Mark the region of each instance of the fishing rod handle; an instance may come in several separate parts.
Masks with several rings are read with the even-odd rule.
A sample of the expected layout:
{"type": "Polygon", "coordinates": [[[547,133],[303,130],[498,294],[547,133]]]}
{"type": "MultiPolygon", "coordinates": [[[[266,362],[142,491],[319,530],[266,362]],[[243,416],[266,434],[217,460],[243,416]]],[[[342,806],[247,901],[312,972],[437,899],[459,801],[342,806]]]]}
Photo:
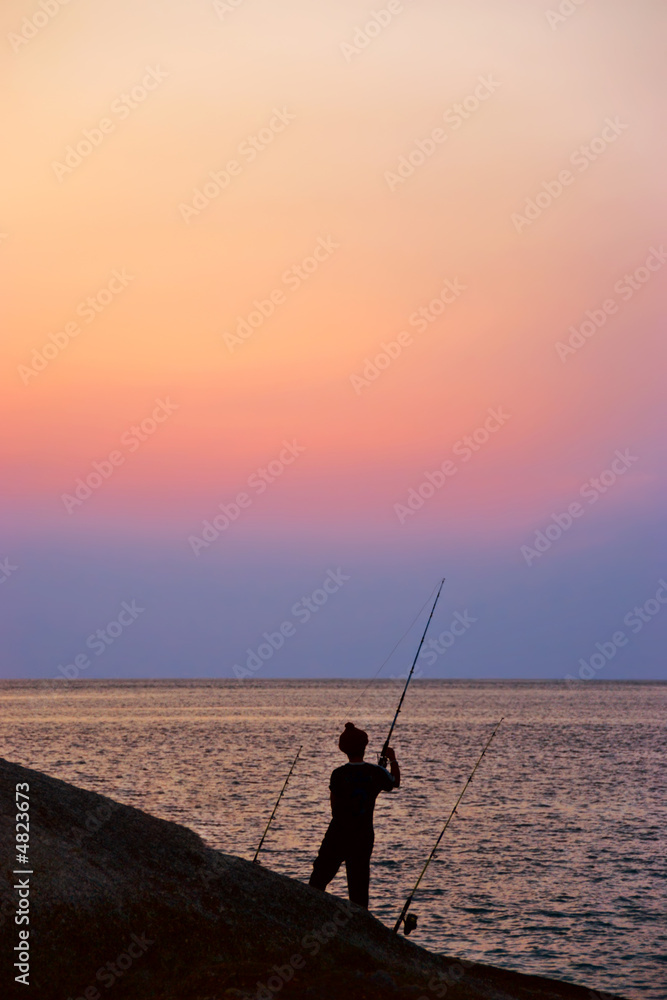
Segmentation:
{"type": "Polygon", "coordinates": [[[403,922],[412,903],[413,898],[413,894],[411,894],[406,901],[402,910],[393,928],[393,933],[398,933],[402,922],[403,922]]]}

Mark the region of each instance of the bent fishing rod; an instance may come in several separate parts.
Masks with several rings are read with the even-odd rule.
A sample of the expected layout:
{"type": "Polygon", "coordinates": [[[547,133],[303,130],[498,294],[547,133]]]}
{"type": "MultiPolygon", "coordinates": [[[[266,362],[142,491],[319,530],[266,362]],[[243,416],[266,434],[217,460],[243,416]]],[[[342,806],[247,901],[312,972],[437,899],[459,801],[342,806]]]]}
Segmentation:
{"type": "Polygon", "coordinates": [[[295,766],[302,749],[302,745],[299,747],[286,778],[267,824],[252,861],[255,863],[258,861],[258,857],[271,824],[295,766]]]}
{"type": "Polygon", "coordinates": [[[393,928],[393,932],[397,933],[402,922],[404,924],[404,932],[407,937],[417,926],[417,917],[413,914],[408,914],[415,893],[451,821],[454,816],[461,801],[477,770],[503,719],[501,718],[494,729],[456,801],[437,839],[435,844],[422,869],[412,890],[407,898],[400,915],[393,928]]]}
{"type": "Polygon", "coordinates": [[[440,583],[434,602],[418,647],[402,693],[392,722],[381,752],[378,756],[378,763],[385,768],[388,760],[386,753],[395,726],[409,685],[423,644],[445,580],[444,577],[440,583]]]}

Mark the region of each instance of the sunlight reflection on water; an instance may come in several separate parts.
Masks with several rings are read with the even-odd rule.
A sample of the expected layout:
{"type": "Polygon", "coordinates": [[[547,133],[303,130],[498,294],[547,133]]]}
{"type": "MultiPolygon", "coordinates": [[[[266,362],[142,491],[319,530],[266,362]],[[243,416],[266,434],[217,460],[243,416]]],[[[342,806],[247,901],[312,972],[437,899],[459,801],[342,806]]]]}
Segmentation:
{"type": "MultiPolygon", "coordinates": [[[[573,689],[554,683],[416,681],[411,688],[393,741],[403,772],[403,786],[398,794],[381,796],[376,807],[376,838],[370,907],[381,920],[392,924],[496,720],[506,717],[413,903],[420,922],[412,940],[429,948],[470,959],[579,982],[633,998],[662,998],[666,967],[665,906],[665,714],[667,685],[585,683],[573,689]]],[[[6,757],[193,828],[214,848],[251,858],[299,743],[305,747],[264,847],[263,864],[305,882],[328,821],[328,776],[344,760],[336,748],[338,733],[348,718],[369,731],[372,749],[380,748],[400,690],[399,682],[378,682],[362,694],[365,682],[323,681],[76,682],[55,695],[39,682],[6,682],[0,684],[0,704],[6,757]]],[[[340,873],[330,889],[345,895],[344,876],[340,873]]]]}

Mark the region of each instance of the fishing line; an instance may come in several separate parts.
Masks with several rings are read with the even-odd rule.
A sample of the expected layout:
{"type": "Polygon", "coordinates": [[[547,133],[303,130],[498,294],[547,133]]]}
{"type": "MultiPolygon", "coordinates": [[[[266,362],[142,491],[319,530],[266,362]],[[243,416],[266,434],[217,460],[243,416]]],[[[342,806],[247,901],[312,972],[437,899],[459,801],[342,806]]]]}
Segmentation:
{"type": "Polygon", "coordinates": [[[415,624],[421,616],[424,610],[429,604],[435,590],[435,586],[413,620],[394,646],[391,651],[372,677],[370,679],[357,698],[346,711],[346,717],[350,714],[375,681],[382,670],[391,658],[398,647],[412,629],[415,624]]]}

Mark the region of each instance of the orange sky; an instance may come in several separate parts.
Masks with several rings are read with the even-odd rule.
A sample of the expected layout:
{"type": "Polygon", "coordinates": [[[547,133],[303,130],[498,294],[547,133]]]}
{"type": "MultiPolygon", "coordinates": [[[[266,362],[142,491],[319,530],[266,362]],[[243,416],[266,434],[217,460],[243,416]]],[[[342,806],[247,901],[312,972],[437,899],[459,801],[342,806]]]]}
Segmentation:
{"type": "MultiPolygon", "coordinates": [[[[248,0],[221,20],[207,4],[71,4],[4,61],[10,90],[5,112],[11,201],[4,203],[5,313],[3,404],[18,414],[8,462],[27,454],[32,464],[20,489],[55,497],[166,391],[181,403],[180,413],[128,475],[140,497],[160,492],[187,460],[192,494],[234,488],[234,478],[271,456],[282,436],[299,434],[309,441],[312,474],[394,479],[397,470],[436,458],[498,401],[516,413],[511,430],[496,445],[521,477],[520,491],[538,489],[524,460],[537,427],[547,456],[568,436],[567,419],[553,427],[554,407],[567,396],[600,452],[619,443],[608,421],[612,395],[598,385],[598,372],[625,368],[630,337],[656,323],[661,273],[565,368],[552,345],[660,242],[662,194],[657,115],[660,99],[646,19],[658,19],[654,3],[581,10],[554,29],[539,6],[410,4],[348,64],[340,47],[369,14],[364,4],[280,6],[248,0]],[[349,379],[439,291],[444,279],[459,279],[467,289],[374,384],[357,397],[349,379]],[[24,385],[17,368],[76,316],[81,301],[105,287],[114,269],[125,270],[133,280],[44,371],[24,385]],[[574,183],[520,234],[510,218],[569,164],[574,183]],[[226,190],[186,224],[178,207],[192,202],[196,188],[235,156],[241,168],[226,190]],[[222,337],[276,288],[284,292],[280,306],[232,355],[222,337]],[[391,192],[385,176],[439,125],[447,135],[428,159],[391,192]],[[111,124],[94,151],[59,181],[53,167],[105,117],[111,124]],[[569,157],[600,134],[608,117],[624,125],[585,171],[572,165],[569,157]],[[286,286],[283,276],[325,240],[338,245],[310,276],[286,286]],[[281,130],[258,151],[240,145],[273,120],[281,130]],[[153,90],[130,97],[146,75],[153,90]]],[[[6,3],[1,16],[7,33],[20,29],[24,4],[6,3]]],[[[642,423],[652,392],[642,399],[633,394],[623,419],[642,423]]]]}
{"type": "Polygon", "coordinates": [[[635,447],[642,459],[615,491],[608,508],[631,520],[661,508],[660,421],[664,348],[658,325],[665,278],[659,250],[665,237],[662,5],[654,1],[587,3],[555,22],[556,3],[404,1],[383,28],[373,27],[369,3],[245,0],[225,13],[223,3],[73,0],[48,19],[39,6],[7,0],[0,13],[6,44],[2,62],[5,195],[0,212],[0,249],[4,271],[2,381],[4,503],[22,529],[71,521],[61,498],[120,446],[121,466],[76,514],[82,527],[99,518],[196,524],[294,438],[307,449],[248,515],[335,529],[400,531],[394,509],[496,406],[512,417],[422,514],[431,531],[483,532],[501,546],[507,531],[529,531],[608,464],[618,448],[635,447]],[[619,309],[564,362],[555,347],[611,296],[619,309]],[[175,412],[132,453],[119,442],[166,397],[175,412]],[[361,383],[365,363],[403,336],[401,352],[373,382],[361,383]],[[419,328],[417,317],[450,281],[461,292],[419,328]],[[260,302],[270,312],[243,343],[229,340],[260,302]],[[630,295],[621,280],[653,260],[630,295]],[[227,169],[229,183],[218,194],[210,174],[227,169]],[[98,295],[96,314],[85,305],[98,295]]]}

